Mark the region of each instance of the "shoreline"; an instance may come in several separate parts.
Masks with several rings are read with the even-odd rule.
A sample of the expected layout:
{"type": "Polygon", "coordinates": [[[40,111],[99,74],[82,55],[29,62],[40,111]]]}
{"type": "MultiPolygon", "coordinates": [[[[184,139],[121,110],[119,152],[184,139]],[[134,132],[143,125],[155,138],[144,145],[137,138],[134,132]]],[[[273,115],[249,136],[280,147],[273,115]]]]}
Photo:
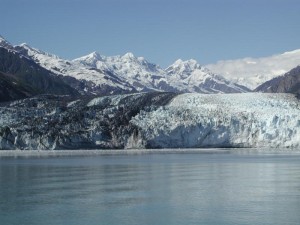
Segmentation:
{"type": "Polygon", "coordinates": [[[186,148],[188,149],[115,149],[105,150],[101,149],[97,150],[0,150],[0,158],[3,157],[51,157],[74,156],[91,156],[126,155],[133,155],[156,154],[234,154],[283,154],[300,154],[300,149],[296,149],[290,148],[286,149],[262,148],[261,149],[255,148],[190,148],[192,149],[186,148]]]}

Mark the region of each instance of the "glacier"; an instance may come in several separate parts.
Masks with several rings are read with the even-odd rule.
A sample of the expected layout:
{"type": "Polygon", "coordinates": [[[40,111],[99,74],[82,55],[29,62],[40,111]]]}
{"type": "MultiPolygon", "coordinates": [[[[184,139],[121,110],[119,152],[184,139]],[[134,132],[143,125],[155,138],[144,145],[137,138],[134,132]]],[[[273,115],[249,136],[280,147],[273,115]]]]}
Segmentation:
{"type": "Polygon", "coordinates": [[[186,148],[201,147],[300,147],[300,106],[299,101],[292,95],[280,94],[245,93],[243,94],[218,94],[214,95],[192,94],[182,94],[175,98],[167,105],[149,113],[141,112],[131,121],[141,129],[141,136],[143,136],[151,147],[165,148],[174,147],[186,148]]]}
{"type": "Polygon", "coordinates": [[[180,94],[160,92],[151,92],[99,97],[87,97],[74,99],[74,97],[66,96],[43,95],[32,98],[0,104],[0,149],[13,150],[19,149],[24,150],[37,149],[44,150],[67,149],[136,149],[159,148],[195,148],[210,147],[261,148],[265,147],[272,148],[300,148],[300,101],[292,94],[245,93],[233,94],[204,94],[192,93],[180,94]]]}

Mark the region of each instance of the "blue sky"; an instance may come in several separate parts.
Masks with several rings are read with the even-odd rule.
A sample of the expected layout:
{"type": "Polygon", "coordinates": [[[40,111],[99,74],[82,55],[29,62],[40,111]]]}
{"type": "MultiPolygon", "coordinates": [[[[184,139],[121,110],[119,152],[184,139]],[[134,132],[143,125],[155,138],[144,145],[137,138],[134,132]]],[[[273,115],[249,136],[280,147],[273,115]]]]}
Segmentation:
{"type": "Polygon", "coordinates": [[[300,0],[294,0],[0,0],[1,13],[0,18],[0,34],[12,43],[17,44],[25,42],[32,46],[68,59],[72,59],[96,51],[104,55],[117,55],[132,52],[137,56],[143,56],[150,61],[157,63],[164,67],[172,63],[178,58],[187,59],[194,58],[202,64],[214,63],[220,60],[241,58],[250,56],[255,57],[267,56],[300,48],[300,31],[299,27],[300,17],[300,0]]]}

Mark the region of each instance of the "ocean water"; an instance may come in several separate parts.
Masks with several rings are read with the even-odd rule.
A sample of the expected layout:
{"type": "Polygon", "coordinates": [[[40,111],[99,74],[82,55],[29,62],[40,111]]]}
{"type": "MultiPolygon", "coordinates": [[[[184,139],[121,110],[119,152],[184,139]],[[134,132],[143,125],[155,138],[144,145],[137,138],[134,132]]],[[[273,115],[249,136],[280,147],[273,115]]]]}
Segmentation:
{"type": "Polygon", "coordinates": [[[228,150],[221,151],[195,151],[172,154],[168,152],[161,154],[156,152],[137,154],[98,154],[93,152],[88,154],[63,154],[43,153],[39,154],[0,156],[0,225],[6,225],[103,225],[136,225],[148,224],[155,225],[200,224],[211,225],[234,224],[265,225],[300,225],[300,154],[296,152],[260,152],[228,150]]]}

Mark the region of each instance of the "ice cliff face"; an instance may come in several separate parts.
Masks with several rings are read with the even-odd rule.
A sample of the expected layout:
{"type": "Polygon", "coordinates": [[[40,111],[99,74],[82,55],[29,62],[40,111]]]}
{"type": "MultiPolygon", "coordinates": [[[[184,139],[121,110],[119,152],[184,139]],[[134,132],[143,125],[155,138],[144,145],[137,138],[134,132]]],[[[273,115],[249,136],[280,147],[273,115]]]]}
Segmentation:
{"type": "Polygon", "coordinates": [[[167,148],[212,147],[300,147],[300,101],[291,94],[272,94],[256,93],[216,95],[159,93],[140,93],[138,94],[109,96],[107,97],[76,99],[66,96],[43,96],[2,104],[0,108],[0,149],[73,149],[128,148],[167,148]]]}
{"type": "Polygon", "coordinates": [[[300,105],[298,100],[294,96],[285,94],[270,94],[248,93],[246,94],[207,95],[193,94],[182,94],[172,100],[169,104],[154,111],[148,112],[142,112],[132,119],[132,123],[141,128],[141,134],[147,141],[148,145],[155,148],[183,147],[300,147],[300,105]]]}

